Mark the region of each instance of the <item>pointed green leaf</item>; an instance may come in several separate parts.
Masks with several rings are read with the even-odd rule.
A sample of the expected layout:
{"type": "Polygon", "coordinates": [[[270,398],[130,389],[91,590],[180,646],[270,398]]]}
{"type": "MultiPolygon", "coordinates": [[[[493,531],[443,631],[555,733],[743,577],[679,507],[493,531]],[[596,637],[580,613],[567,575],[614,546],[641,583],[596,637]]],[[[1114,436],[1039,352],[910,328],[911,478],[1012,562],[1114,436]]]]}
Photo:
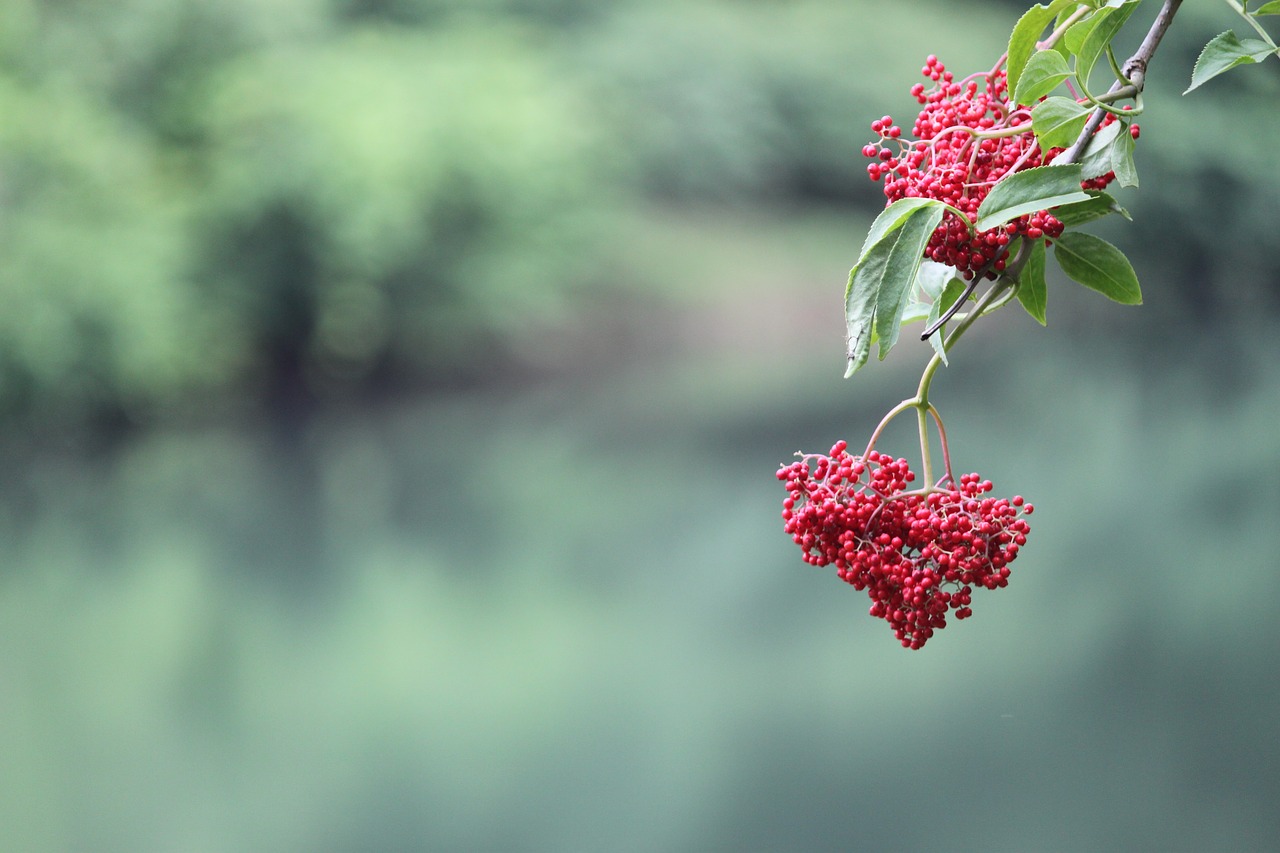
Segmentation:
{"type": "Polygon", "coordinates": [[[1078,164],[1056,166],[1052,165],[1024,170],[1005,177],[995,185],[979,207],[976,226],[977,231],[985,231],[1003,224],[1026,214],[1062,205],[1088,200],[1089,196],[1081,190],[1081,170],[1078,164]]]}
{"type": "Polygon", "coordinates": [[[1140,287],[1135,273],[1130,263],[1120,250],[1106,241],[1093,235],[1081,232],[1068,232],[1060,236],[1054,243],[1055,258],[1065,273],[1073,280],[1100,293],[1121,304],[1136,305],[1142,302],[1140,287]]]}
{"type": "Polygon", "coordinates": [[[1257,63],[1276,52],[1275,48],[1263,41],[1256,39],[1239,39],[1233,31],[1227,31],[1213,38],[1202,51],[1194,66],[1191,84],[1184,95],[1197,88],[1209,80],[1239,65],[1257,63]]]}
{"type": "Polygon", "coordinates": [[[1068,227],[1074,227],[1098,219],[1111,213],[1118,213],[1127,220],[1131,220],[1129,213],[1115,201],[1113,197],[1103,191],[1085,191],[1090,196],[1089,200],[1061,206],[1054,210],[1053,215],[1068,227]]]}
{"type": "Polygon", "coordinates": [[[1280,15],[1280,0],[1273,0],[1267,3],[1250,13],[1255,16],[1274,15],[1280,15]]]}
{"type": "MultiPolygon", "coordinates": [[[[932,326],[957,300],[964,291],[966,285],[962,280],[953,278],[934,302],[926,319],[926,328],[932,326]]],[[[939,355],[944,365],[949,364],[944,344],[945,326],[929,337],[930,342],[934,349],[939,355]]]]}
{"type": "Polygon", "coordinates": [[[1117,137],[1110,150],[1111,156],[1110,168],[1115,172],[1117,182],[1123,187],[1138,187],[1139,183],[1137,172],[1133,157],[1134,147],[1134,140],[1129,132],[1124,132],[1117,137]]]}
{"type": "Polygon", "coordinates": [[[1034,104],[1041,98],[1047,95],[1072,73],[1062,55],[1054,50],[1039,50],[1030,58],[1019,80],[1014,99],[1015,103],[1026,105],[1034,104]]]}
{"type": "Polygon", "coordinates": [[[1110,10],[1104,8],[1090,13],[1070,27],[1063,36],[1062,42],[1072,55],[1078,55],[1090,31],[1098,24],[1101,17],[1110,14],[1110,10]]]}
{"type": "Polygon", "coordinates": [[[865,260],[870,250],[887,235],[902,225],[910,214],[922,207],[937,205],[941,203],[932,199],[911,197],[898,200],[887,206],[874,220],[860,252],[858,261],[859,265],[865,260]]]}
{"type": "Polygon", "coordinates": [[[1026,264],[1021,273],[1017,298],[1029,314],[1042,325],[1047,325],[1046,311],[1047,297],[1047,287],[1045,276],[1046,251],[1044,241],[1039,239],[1035,244],[1026,264]]]}
{"type": "Polygon", "coordinates": [[[923,259],[923,252],[944,214],[942,206],[917,209],[899,229],[899,236],[885,265],[885,274],[881,281],[875,309],[875,327],[879,340],[879,357],[882,361],[899,338],[903,314],[909,301],[909,293],[923,259]]]}
{"type": "Polygon", "coordinates": [[[1036,45],[1045,29],[1059,13],[1074,5],[1074,0],[1053,0],[1053,2],[1033,6],[1025,12],[1015,25],[1009,39],[1006,62],[1007,82],[1010,91],[1016,91],[1024,68],[1032,54],[1036,52],[1036,45]]]}
{"type": "Polygon", "coordinates": [[[884,230],[877,239],[868,238],[869,247],[851,273],[846,291],[847,377],[864,365],[869,355],[873,332],[879,334],[882,357],[897,339],[897,325],[905,308],[906,298],[923,258],[924,247],[946,210],[941,204],[934,203],[914,206],[891,230],[884,230]],[[891,313],[891,321],[881,325],[877,315],[891,313]]]}
{"type": "Polygon", "coordinates": [[[1056,96],[1049,98],[1035,106],[1032,111],[1033,130],[1043,150],[1070,146],[1081,133],[1089,115],[1089,109],[1065,97],[1056,96]]]}
{"type": "Polygon", "coordinates": [[[1075,72],[1079,80],[1087,87],[1089,76],[1095,65],[1106,49],[1135,10],[1140,0],[1118,0],[1098,11],[1096,24],[1089,30],[1078,52],[1075,72]]]}

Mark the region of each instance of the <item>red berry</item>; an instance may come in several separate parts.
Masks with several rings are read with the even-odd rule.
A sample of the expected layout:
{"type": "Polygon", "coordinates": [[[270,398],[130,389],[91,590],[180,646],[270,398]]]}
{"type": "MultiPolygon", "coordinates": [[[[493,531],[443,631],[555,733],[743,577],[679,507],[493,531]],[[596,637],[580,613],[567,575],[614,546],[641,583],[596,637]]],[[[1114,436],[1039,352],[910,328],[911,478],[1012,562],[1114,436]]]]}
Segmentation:
{"type": "MultiPolygon", "coordinates": [[[[922,107],[911,128],[916,140],[901,141],[898,155],[878,153],[890,166],[873,174],[873,180],[887,179],[883,187],[888,203],[911,197],[938,199],[968,214],[970,222],[976,221],[976,211],[993,186],[1009,174],[1046,164],[1063,149],[1041,152],[1031,129],[1008,135],[1009,128],[1029,127],[1030,110],[1011,101],[1004,69],[963,83],[953,83],[954,77],[935,56],[929,56],[921,72],[936,84],[929,88],[917,82],[909,90],[922,107]],[[1000,134],[990,138],[975,135],[993,131],[1000,134]]],[[[995,245],[1006,247],[1009,242],[990,244],[988,231],[970,235],[967,225],[948,210],[929,241],[923,256],[955,267],[963,279],[970,280],[981,269],[990,277],[1002,268],[1003,251],[983,251],[995,245]]],[[[1010,237],[1024,235],[1029,239],[1053,239],[1061,235],[1063,224],[1043,210],[1035,216],[1021,218],[994,233],[1010,237]]],[[[881,140],[901,139],[902,130],[887,115],[871,123],[881,140]]],[[[1103,189],[1115,178],[1113,172],[1081,182],[1084,189],[1103,189]]],[[[1116,122],[1115,116],[1107,115],[1101,127],[1116,122]]],[[[1137,139],[1136,124],[1129,131],[1137,139]]]]}

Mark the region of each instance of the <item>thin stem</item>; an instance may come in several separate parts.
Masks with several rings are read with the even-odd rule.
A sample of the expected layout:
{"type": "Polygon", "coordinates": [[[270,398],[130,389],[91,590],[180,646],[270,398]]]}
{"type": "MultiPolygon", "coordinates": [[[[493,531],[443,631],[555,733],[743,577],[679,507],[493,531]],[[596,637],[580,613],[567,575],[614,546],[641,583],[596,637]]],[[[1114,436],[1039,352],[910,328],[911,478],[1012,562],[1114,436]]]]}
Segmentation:
{"type": "MultiPolygon", "coordinates": [[[[945,429],[939,414],[928,398],[931,381],[942,361],[940,354],[935,354],[926,367],[915,397],[900,402],[886,414],[874,431],[863,455],[864,459],[869,457],[884,429],[892,419],[909,409],[916,408],[924,485],[919,494],[926,495],[936,490],[938,485],[933,481],[932,458],[928,434],[928,419],[931,415],[937,424],[947,480],[954,481],[945,429]]],[[[989,309],[993,310],[1001,305],[1000,297],[1013,290],[1015,284],[1003,276],[980,298],[974,310],[963,317],[944,345],[944,349],[950,348],[968,328],[989,309]]]]}
{"type": "Polygon", "coordinates": [[[932,461],[928,436],[928,410],[933,407],[925,405],[916,405],[921,453],[923,481],[927,489],[933,484],[932,469],[932,461]]]}
{"type": "Polygon", "coordinates": [[[890,421],[898,415],[910,408],[916,407],[919,403],[914,399],[905,400],[898,404],[885,415],[874,431],[863,454],[864,459],[872,452],[879,437],[890,421]]]}
{"type": "MultiPolygon", "coordinates": [[[[1097,103],[1108,104],[1118,100],[1137,97],[1140,93],[1137,88],[1131,85],[1125,85],[1120,88],[1109,91],[1101,95],[1093,96],[1091,99],[1097,103]]],[[[1124,111],[1128,113],[1132,111],[1124,111]]]]}
{"type": "Polygon", "coordinates": [[[1108,44],[1105,50],[1105,54],[1112,69],[1114,74],[1118,80],[1123,80],[1128,81],[1115,57],[1114,52],[1110,44],[1108,44]]]}
{"type": "MultiPolygon", "coordinates": [[[[931,380],[942,362],[940,354],[935,354],[926,367],[915,396],[899,403],[885,415],[875,429],[863,454],[863,459],[869,456],[884,430],[893,419],[909,409],[917,408],[923,468],[927,491],[932,485],[931,457],[927,434],[927,417],[931,412],[937,424],[942,445],[944,464],[948,477],[951,477],[951,466],[945,431],[939,414],[929,401],[928,396],[931,380]]],[[[1003,304],[1000,297],[1013,288],[1013,282],[1002,275],[998,282],[980,298],[973,311],[963,316],[957,326],[944,343],[944,350],[950,348],[959,338],[979,317],[1003,304]]]]}
{"type": "Polygon", "coordinates": [[[1088,91],[1083,82],[1077,76],[1081,94],[1084,98],[1098,109],[1120,117],[1130,117],[1140,114],[1140,110],[1135,108],[1131,109],[1122,109],[1110,106],[1109,102],[1127,97],[1124,93],[1127,89],[1130,97],[1137,96],[1138,92],[1136,88],[1127,84],[1117,88],[1113,86],[1112,90],[1101,96],[1094,96],[1088,91]]]}
{"type": "Polygon", "coordinates": [[[1249,22],[1249,23],[1262,38],[1265,41],[1273,47],[1276,47],[1270,36],[1256,20],[1257,19],[1248,14],[1242,5],[1234,0],[1225,0],[1234,10],[1249,22]]]}
{"type": "Polygon", "coordinates": [[[931,403],[928,408],[935,421],[939,435],[943,456],[945,472],[945,479],[954,483],[948,445],[946,434],[939,412],[931,403]]]}
{"type": "MultiPolygon", "coordinates": [[[[1002,293],[1013,285],[1008,277],[1002,275],[995,285],[982,296],[973,310],[963,317],[951,334],[947,336],[943,346],[944,351],[949,351],[955,343],[974,322],[987,311],[1002,293]]],[[[923,406],[928,404],[928,393],[933,376],[942,363],[942,354],[935,353],[925,369],[914,400],[905,402],[923,406]]]]}
{"type": "Polygon", "coordinates": [[[1090,11],[1090,7],[1082,4],[1069,16],[1047,37],[1042,41],[1037,43],[1037,49],[1043,49],[1052,48],[1068,29],[1090,11]]]}

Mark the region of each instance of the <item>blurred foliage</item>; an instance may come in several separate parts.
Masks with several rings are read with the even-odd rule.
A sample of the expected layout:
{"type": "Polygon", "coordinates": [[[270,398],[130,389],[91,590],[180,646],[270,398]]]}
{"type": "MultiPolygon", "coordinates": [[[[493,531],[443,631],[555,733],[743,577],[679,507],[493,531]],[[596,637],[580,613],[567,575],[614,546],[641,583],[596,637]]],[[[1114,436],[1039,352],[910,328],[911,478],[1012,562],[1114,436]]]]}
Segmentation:
{"type": "Polygon", "coordinates": [[[438,26],[392,29],[319,3],[132,3],[111,7],[75,2],[8,6],[0,77],[3,279],[9,307],[0,330],[0,402],[10,413],[65,416],[106,406],[134,417],[183,393],[253,387],[354,385],[381,371],[420,375],[446,374],[528,328],[564,319],[566,300],[586,283],[601,281],[609,247],[608,210],[618,202],[618,159],[577,80],[557,70],[541,35],[527,26],[444,22],[438,26]]]}
{"type": "MultiPolygon", "coordinates": [[[[953,5],[925,0],[912,5],[913,26],[880,36],[903,13],[871,2],[704,0],[697,3],[564,0],[127,0],[116,2],[10,0],[0,10],[0,286],[7,302],[0,328],[0,418],[36,426],[101,413],[133,419],[221,399],[344,393],[382,383],[491,375],[537,340],[547,342],[597,327],[601,306],[628,290],[641,299],[671,299],[663,253],[637,256],[637,231],[687,205],[785,210],[815,203],[870,210],[882,203],[859,154],[869,116],[912,111],[908,90],[922,56],[941,51],[953,67],[986,65],[1000,50],[1017,4],[979,4],[956,16],[953,5]]],[[[1140,269],[1182,290],[1149,295],[1144,324],[1198,319],[1243,298],[1252,307],[1274,304],[1274,291],[1242,283],[1267,277],[1279,189],[1266,143],[1280,132],[1280,112],[1255,107],[1275,100],[1280,88],[1270,67],[1241,75],[1208,96],[1178,97],[1198,44],[1222,26],[1208,9],[1188,9],[1167,39],[1153,72],[1140,158],[1178,179],[1149,181],[1129,202],[1139,223],[1117,236],[1140,269]],[[1238,258],[1230,265],[1204,262],[1223,253],[1238,258]],[[1218,128],[1244,129],[1225,144],[1218,128]]]]}
{"type": "Polygon", "coordinates": [[[253,320],[267,353],[278,365],[300,355],[336,375],[364,372],[380,357],[425,368],[475,356],[477,332],[508,336],[558,311],[574,287],[599,272],[601,187],[592,184],[610,174],[606,146],[582,100],[525,42],[518,31],[490,28],[437,33],[351,32],[321,43],[248,56],[213,78],[205,131],[207,172],[200,215],[207,253],[202,274],[213,291],[236,301],[238,316],[253,320]]]}
{"type": "Polygon", "coordinates": [[[135,0],[114,4],[17,0],[0,10],[0,281],[9,303],[0,327],[0,407],[10,420],[37,425],[103,412],[137,419],[184,400],[200,406],[223,395],[342,391],[385,379],[445,378],[502,361],[526,338],[582,323],[595,303],[587,294],[650,286],[658,275],[631,252],[624,214],[661,200],[763,203],[799,197],[875,201],[846,133],[874,78],[840,69],[862,61],[831,18],[854,28],[852,13],[829,4],[676,4],[422,0],[272,0],[135,0]]]}

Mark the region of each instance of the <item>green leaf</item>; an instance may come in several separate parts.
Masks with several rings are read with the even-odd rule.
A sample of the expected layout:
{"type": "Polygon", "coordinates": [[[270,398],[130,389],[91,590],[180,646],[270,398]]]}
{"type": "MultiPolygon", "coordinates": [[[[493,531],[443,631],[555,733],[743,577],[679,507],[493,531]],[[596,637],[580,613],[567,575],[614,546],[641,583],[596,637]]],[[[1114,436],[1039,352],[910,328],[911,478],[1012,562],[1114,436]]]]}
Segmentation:
{"type": "Polygon", "coordinates": [[[1233,31],[1227,31],[1213,38],[1202,51],[1194,66],[1190,87],[1182,94],[1186,94],[1202,85],[1209,80],[1239,65],[1259,62],[1277,51],[1272,46],[1258,39],[1248,39],[1240,40],[1233,31]]]}
{"type": "Polygon", "coordinates": [[[1046,253],[1044,241],[1038,240],[1033,247],[1032,251],[1020,275],[1020,285],[1016,296],[1030,316],[1042,325],[1047,325],[1046,313],[1047,287],[1045,276],[1046,253]]]}
{"type": "Polygon", "coordinates": [[[958,276],[955,267],[930,260],[924,260],[917,273],[915,283],[916,289],[931,300],[936,300],[950,281],[958,276]]]}
{"type": "MultiPolygon", "coordinates": [[[[934,302],[926,319],[926,328],[932,326],[957,300],[964,291],[966,286],[962,280],[953,278],[934,302]]],[[[944,344],[945,331],[943,327],[930,336],[929,340],[934,349],[939,355],[944,365],[949,364],[944,344]]]]}
{"type": "Polygon", "coordinates": [[[1030,105],[1047,95],[1072,73],[1062,55],[1054,50],[1039,50],[1030,58],[1019,80],[1014,99],[1016,104],[1030,105]]]}
{"type": "MultiPolygon", "coordinates": [[[[916,301],[911,301],[907,306],[901,320],[901,325],[904,326],[927,319],[932,307],[931,303],[916,301]]],[[[878,336],[873,331],[873,344],[878,340],[878,336]]]]}
{"type": "Polygon", "coordinates": [[[1111,2],[1097,13],[1095,25],[1090,29],[1077,53],[1077,61],[1075,67],[1077,78],[1087,87],[1089,76],[1099,58],[1104,54],[1105,50],[1135,10],[1140,0],[1123,0],[1123,2],[1111,2]]]}
{"type": "Polygon", "coordinates": [[[1053,215],[1068,227],[1074,227],[1103,217],[1112,213],[1118,213],[1127,220],[1131,220],[1129,213],[1116,202],[1114,198],[1105,192],[1094,190],[1085,192],[1090,196],[1090,200],[1062,206],[1054,210],[1053,215]]]}
{"type": "Polygon", "coordinates": [[[1137,187],[1139,183],[1137,172],[1133,157],[1134,147],[1134,141],[1129,131],[1119,135],[1110,150],[1111,156],[1111,168],[1115,173],[1117,182],[1123,187],[1137,187]]]}
{"type": "Polygon", "coordinates": [[[1255,16],[1274,15],[1280,15],[1280,0],[1273,0],[1267,3],[1250,13],[1255,16]]]}
{"type": "Polygon", "coordinates": [[[1042,150],[1070,146],[1080,134],[1087,120],[1089,109],[1068,98],[1058,96],[1049,98],[1035,106],[1032,111],[1032,119],[1033,129],[1042,150]]]}
{"type": "Polygon", "coordinates": [[[1055,18],[1061,12],[1074,5],[1074,0],[1053,0],[1053,2],[1033,6],[1024,13],[1015,25],[1009,39],[1006,62],[1007,82],[1010,91],[1016,91],[1023,70],[1032,54],[1036,52],[1036,46],[1044,30],[1055,18]]]}
{"type": "MultiPolygon", "coordinates": [[[[1116,121],[1098,130],[1090,139],[1078,161],[1082,169],[1081,178],[1085,180],[1101,176],[1112,170],[1113,150],[1121,130],[1126,129],[1121,121],[1116,121]]],[[[1065,158],[1067,152],[1065,151],[1054,158],[1054,164],[1065,158]]]]}
{"type": "Polygon", "coordinates": [[[935,200],[917,200],[927,203],[914,206],[901,218],[884,216],[894,207],[887,208],[876,221],[894,221],[893,227],[884,224],[878,233],[875,223],[862,256],[851,272],[846,290],[847,378],[864,365],[869,355],[873,332],[879,334],[881,358],[898,338],[898,324],[905,309],[907,296],[923,258],[923,252],[930,236],[945,212],[945,207],[935,200]],[[881,321],[886,313],[890,319],[881,321]]]}
{"type": "Polygon", "coordinates": [[[919,209],[910,216],[899,231],[899,236],[885,265],[886,274],[881,282],[875,309],[875,327],[879,340],[878,356],[882,361],[899,338],[903,314],[909,301],[908,297],[923,259],[923,252],[945,211],[941,206],[919,209]]]}
{"type": "Polygon", "coordinates": [[[1103,10],[1090,13],[1070,27],[1063,36],[1062,42],[1072,55],[1078,55],[1089,33],[1098,22],[1100,15],[1111,13],[1103,10]]]}
{"type": "Polygon", "coordinates": [[[859,254],[858,265],[865,260],[870,250],[888,234],[901,226],[910,214],[919,208],[939,204],[936,200],[912,197],[898,200],[886,207],[874,220],[859,254]]]}
{"type": "Polygon", "coordinates": [[[1101,238],[1082,232],[1068,232],[1060,236],[1054,243],[1055,258],[1065,273],[1073,280],[1100,293],[1121,304],[1136,305],[1142,302],[1140,287],[1131,264],[1119,249],[1101,238]]]}
{"type": "Polygon", "coordinates": [[[1045,166],[1024,170],[1005,177],[995,185],[979,207],[976,226],[977,231],[985,231],[1008,222],[1025,214],[1058,206],[1088,200],[1089,196],[1081,190],[1081,170],[1078,164],[1045,166]]]}
{"type": "Polygon", "coordinates": [[[868,357],[874,331],[874,312],[878,286],[877,275],[883,276],[884,265],[888,257],[890,247],[882,241],[873,246],[864,259],[851,270],[846,292],[846,338],[848,366],[844,375],[846,379],[864,365],[868,357]]]}

